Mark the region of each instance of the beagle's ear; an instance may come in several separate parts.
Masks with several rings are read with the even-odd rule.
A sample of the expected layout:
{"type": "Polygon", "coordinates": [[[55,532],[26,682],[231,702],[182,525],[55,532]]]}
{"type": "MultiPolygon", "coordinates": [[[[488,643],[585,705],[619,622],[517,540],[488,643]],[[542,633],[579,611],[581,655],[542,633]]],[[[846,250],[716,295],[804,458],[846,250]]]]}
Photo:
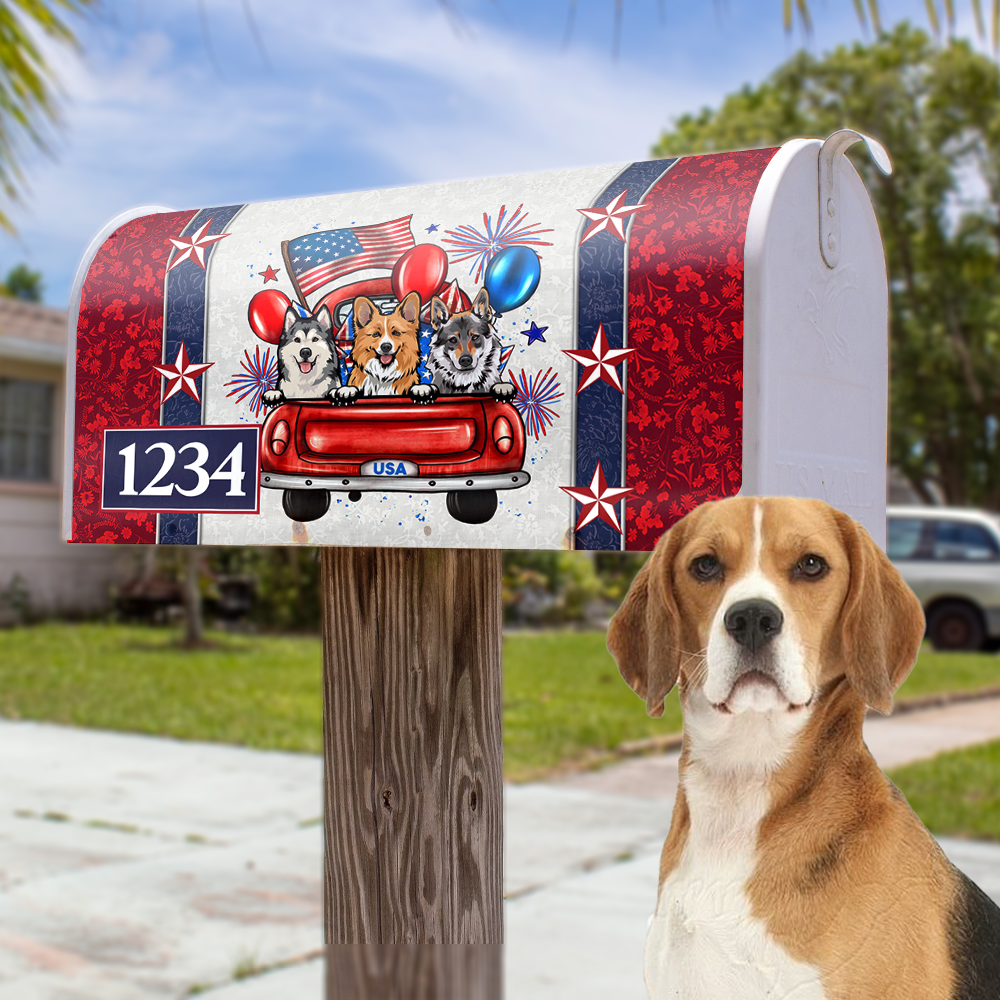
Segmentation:
{"type": "Polygon", "coordinates": [[[636,576],[625,599],[609,623],[607,643],[623,678],[637,694],[645,699],[649,717],[660,717],[664,709],[664,699],[677,682],[680,666],[679,613],[673,593],[672,564],[680,545],[681,531],[678,524],[661,537],[654,551],[636,576]]]}
{"type": "Polygon", "coordinates": [[[891,711],[893,694],[912,669],[925,633],[925,620],[920,602],[885,554],[862,526],[842,512],[834,511],[849,560],[850,580],[841,615],[839,636],[834,635],[835,653],[850,684],[868,704],[885,716],[891,711]]]}

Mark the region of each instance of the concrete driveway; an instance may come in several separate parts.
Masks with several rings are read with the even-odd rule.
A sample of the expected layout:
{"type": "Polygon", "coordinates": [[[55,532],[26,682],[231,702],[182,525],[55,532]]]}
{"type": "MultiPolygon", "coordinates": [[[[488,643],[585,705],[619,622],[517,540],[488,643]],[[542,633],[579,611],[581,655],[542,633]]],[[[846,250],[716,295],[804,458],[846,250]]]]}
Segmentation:
{"type": "MultiPolygon", "coordinates": [[[[177,1000],[195,991],[214,1000],[268,1000],[275,997],[322,998],[322,889],[321,764],[320,758],[22,722],[0,721],[0,994],[7,1000],[177,1000]]],[[[654,906],[659,851],[668,828],[677,775],[677,754],[637,759],[552,783],[506,787],[506,994],[521,1000],[646,1000],[641,971],[646,921],[654,906]]],[[[1000,698],[868,720],[865,740],[884,768],[1000,737],[1000,698]]],[[[943,846],[955,862],[1000,902],[1000,846],[944,840],[943,846]]]]}

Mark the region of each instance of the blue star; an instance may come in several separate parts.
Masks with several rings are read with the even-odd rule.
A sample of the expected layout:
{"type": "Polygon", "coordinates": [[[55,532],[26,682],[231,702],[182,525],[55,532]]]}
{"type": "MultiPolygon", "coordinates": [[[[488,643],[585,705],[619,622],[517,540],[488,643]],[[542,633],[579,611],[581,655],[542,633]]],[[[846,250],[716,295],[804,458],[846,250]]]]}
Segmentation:
{"type": "Polygon", "coordinates": [[[437,224],[432,224],[426,228],[426,232],[431,233],[437,231],[439,227],[437,224]]]}
{"type": "Polygon", "coordinates": [[[528,336],[527,346],[536,341],[546,342],[542,335],[549,327],[537,327],[533,320],[529,330],[521,331],[521,333],[528,336]]]}

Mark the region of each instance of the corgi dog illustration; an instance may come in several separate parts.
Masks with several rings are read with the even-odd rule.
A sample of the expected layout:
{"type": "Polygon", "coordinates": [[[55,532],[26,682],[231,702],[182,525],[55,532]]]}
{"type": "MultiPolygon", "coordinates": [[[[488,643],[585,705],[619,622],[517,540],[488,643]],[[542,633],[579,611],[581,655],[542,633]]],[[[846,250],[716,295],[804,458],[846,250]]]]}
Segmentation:
{"type": "Polygon", "coordinates": [[[391,313],[383,315],[373,301],[364,296],[357,297],[353,303],[354,335],[352,353],[353,368],[348,378],[348,383],[336,392],[333,401],[338,404],[349,404],[361,396],[408,396],[419,402],[430,402],[435,394],[432,385],[420,385],[418,370],[420,362],[420,300],[418,292],[411,292],[402,299],[391,313]]]}

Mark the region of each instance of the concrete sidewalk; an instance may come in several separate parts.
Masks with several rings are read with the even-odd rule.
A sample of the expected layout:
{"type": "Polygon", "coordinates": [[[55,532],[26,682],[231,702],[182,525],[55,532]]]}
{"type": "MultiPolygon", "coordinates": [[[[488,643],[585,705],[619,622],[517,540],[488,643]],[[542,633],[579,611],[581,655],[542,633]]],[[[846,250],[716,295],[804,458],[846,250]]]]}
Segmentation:
{"type": "MultiPolygon", "coordinates": [[[[0,720],[0,994],[7,1000],[178,1000],[196,986],[211,1000],[268,1000],[286,997],[320,1000],[323,994],[322,899],[321,763],[320,758],[0,720]]],[[[677,754],[638,759],[552,783],[506,787],[506,995],[519,1000],[646,1000],[641,971],[646,922],[655,902],[659,850],[668,828],[677,777],[677,754]]],[[[1000,698],[866,722],[866,741],[884,768],[1000,736],[1000,698]]],[[[949,856],[995,898],[1000,899],[1000,846],[944,841],[949,856]]]]}

